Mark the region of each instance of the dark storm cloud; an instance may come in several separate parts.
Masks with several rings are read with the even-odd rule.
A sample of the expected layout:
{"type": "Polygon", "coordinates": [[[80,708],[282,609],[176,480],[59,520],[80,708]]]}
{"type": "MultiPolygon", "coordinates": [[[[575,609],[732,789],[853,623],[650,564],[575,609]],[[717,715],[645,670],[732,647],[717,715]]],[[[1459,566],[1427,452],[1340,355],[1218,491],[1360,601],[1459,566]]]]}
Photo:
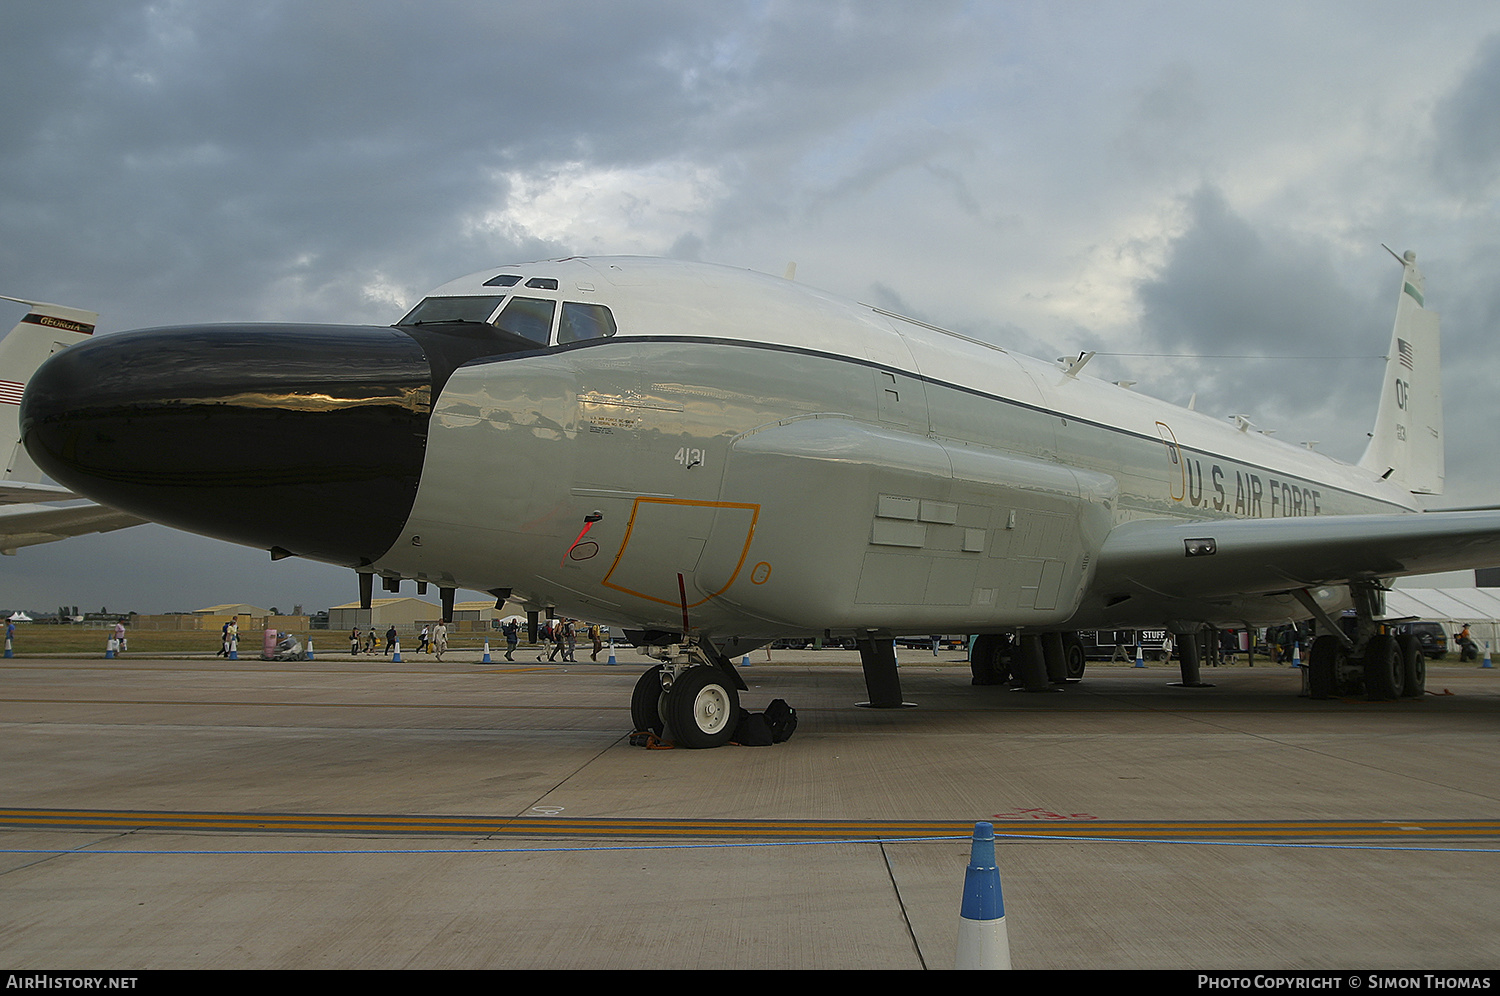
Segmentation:
{"type": "Polygon", "coordinates": [[[1391,311],[1374,284],[1353,294],[1343,286],[1327,245],[1304,242],[1285,232],[1263,232],[1232,210],[1220,191],[1206,185],[1189,197],[1186,229],[1172,241],[1165,264],[1157,275],[1139,286],[1143,333],[1165,354],[1155,366],[1173,371],[1169,378],[1144,372],[1141,386],[1174,398],[1174,385],[1188,369],[1190,389],[1199,395],[1201,408],[1222,414],[1247,413],[1263,428],[1283,429],[1322,408],[1358,415],[1342,428],[1344,446],[1360,442],[1353,426],[1363,432],[1366,407],[1372,418],[1380,368],[1378,359],[1387,349],[1391,311]]]}
{"type": "Polygon", "coordinates": [[[431,282],[474,268],[509,246],[478,246],[460,234],[464,220],[502,195],[493,171],[536,159],[589,153],[609,158],[648,154],[699,110],[667,56],[669,48],[697,49],[713,33],[712,20],[686,3],[635,11],[619,5],[587,9],[587,30],[578,30],[577,5],[326,3],[101,5],[97,20],[44,19],[37,5],[8,6],[0,15],[12,80],[38,99],[6,102],[0,214],[8,224],[0,265],[18,280],[46,279],[76,295],[110,275],[130,290],[110,301],[117,318],[166,307],[159,318],[250,317],[265,286],[293,274],[317,284],[376,269],[411,267],[426,279],[423,257],[435,258],[431,282]],[[184,290],[196,284],[200,298],[184,301],[184,290]]]}
{"type": "Polygon", "coordinates": [[[1439,104],[1434,113],[1436,172],[1450,188],[1464,198],[1483,198],[1494,194],[1496,181],[1500,179],[1500,34],[1485,40],[1461,81],[1439,104]]]}
{"type": "Polygon", "coordinates": [[[1286,233],[1263,234],[1232,211],[1221,192],[1206,185],[1189,197],[1187,229],[1173,241],[1166,264],[1156,278],[1142,284],[1138,292],[1144,309],[1142,328],[1164,345],[1208,353],[1245,353],[1270,356],[1331,352],[1359,341],[1364,325],[1364,310],[1341,289],[1326,248],[1303,244],[1286,233]]]}
{"type": "Polygon", "coordinates": [[[111,275],[107,327],[202,318],[256,318],[284,283],[340,301],[305,317],[389,319],[389,304],[349,315],[360,282],[376,272],[397,273],[418,289],[507,256],[573,251],[571,246],[513,243],[467,230],[467,222],[504,200],[503,172],[578,159],[601,166],[686,157],[717,163],[749,148],[761,150],[752,174],[780,177],[803,143],[899,93],[954,49],[954,31],[931,31],[955,5],[928,5],[918,14],[899,5],[492,3],[325,2],[100,4],[63,18],[53,4],[14,3],[0,11],[0,32],[14,96],[0,113],[0,214],[7,226],[0,267],[21,283],[82,301],[111,275]]]}

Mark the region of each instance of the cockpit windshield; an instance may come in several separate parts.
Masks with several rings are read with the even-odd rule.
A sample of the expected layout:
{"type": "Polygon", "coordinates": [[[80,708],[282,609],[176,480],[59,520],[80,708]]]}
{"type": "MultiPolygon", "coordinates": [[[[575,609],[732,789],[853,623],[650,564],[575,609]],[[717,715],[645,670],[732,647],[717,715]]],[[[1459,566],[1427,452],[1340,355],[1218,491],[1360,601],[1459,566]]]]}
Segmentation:
{"type": "Polygon", "coordinates": [[[502,330],[546,346],[548,342],[557,302],[546,299],[519,297],[512,297],[494,323],[502,330]]]}
{"type": "Polygon", "coordinates": [[[562,302],[549,298],[514,295],[509,297],[487,296],[436,296],[425,298],[396,324],[400,326],[454,326],[438,330],[450,335],[469,336],[503,333],[516,340],[546,346],[553,343],[561,345],[611,337],[616,334],[617,325],[609,308],[601,304],[570,301],[562,302]],[[487,331],[473,326],[490,326],[487,331]]]}
{"type": "Polygon", "coordinates": [[[426,298],[401,320],[397,325],[420,325],[453,322],[482,323],[487,324],[502,300],[499,296],[474,297],[470,296],[442,296],[426,298]]]}

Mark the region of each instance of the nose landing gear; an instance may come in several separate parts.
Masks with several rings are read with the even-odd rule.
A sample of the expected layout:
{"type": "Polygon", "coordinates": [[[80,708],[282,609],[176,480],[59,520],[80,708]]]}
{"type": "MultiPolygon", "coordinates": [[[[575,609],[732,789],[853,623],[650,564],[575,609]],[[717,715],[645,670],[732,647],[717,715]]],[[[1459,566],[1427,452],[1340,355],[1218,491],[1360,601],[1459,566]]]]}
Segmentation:
{"type": "Polygon", "coordinates": [[[664,657],[664,662],[644,672],[634,688],[631,705],[632,721],[636,730],[649,731],[680,746],[695,749],[723,746],[733,738],[740,714],[739,691],[747,687],[727,658],[712,649],[692,643],[664,657]]]}

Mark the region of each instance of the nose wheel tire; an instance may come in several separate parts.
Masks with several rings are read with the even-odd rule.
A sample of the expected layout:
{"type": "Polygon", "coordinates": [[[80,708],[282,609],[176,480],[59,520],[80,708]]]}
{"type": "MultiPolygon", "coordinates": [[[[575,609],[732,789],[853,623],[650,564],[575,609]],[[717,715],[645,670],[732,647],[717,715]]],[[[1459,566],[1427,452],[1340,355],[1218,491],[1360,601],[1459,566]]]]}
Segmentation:
{"type": "Polygon", "coordinates": [[[656,665],[642,674],[635,685],[631,701],[631,713],[633,729],[637,731],[650,731],[658,736],[662,734],[664,723],[662,712],[664,696],[660,677],[663,665],[656,665]]]}
{"type": "Polygon", "coordinates": [[[728,743],[734,734],[739,712],[738,693],[726,674],[714,665],[699,665],[688,669],[678,676],[665,697],[663,714],[672,735],[679,746],[695,749],[717,747],[728,743]]]}

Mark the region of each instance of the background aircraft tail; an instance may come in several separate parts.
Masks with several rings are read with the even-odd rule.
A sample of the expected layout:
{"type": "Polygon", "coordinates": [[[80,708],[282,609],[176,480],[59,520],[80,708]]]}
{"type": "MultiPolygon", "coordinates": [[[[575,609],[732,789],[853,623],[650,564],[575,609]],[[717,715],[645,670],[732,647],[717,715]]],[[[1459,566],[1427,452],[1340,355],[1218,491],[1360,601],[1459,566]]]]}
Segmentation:
{"type": "Polygon", "coordinates": [[[1442,494],[1445,469],[1438,315],[1424,308],[1424,281],[1410,249],[1402,256],[1403,279],[1374,432],[1358,465],[1417,494],[1442,494]]]}
{"type": "Polygon", "coordinates": [[[0,296],[4,299],[27,305],[30,310],[0,342],[0,455],[4,460],[3,475],[0,480],[27,483],[38,483],[43,476],[20,443],[19,422],[19,405],[25,385],[35,371],[52,353],[83,340],[92,334],[98,317],[97,313],[63,306],[0,296]]]}

